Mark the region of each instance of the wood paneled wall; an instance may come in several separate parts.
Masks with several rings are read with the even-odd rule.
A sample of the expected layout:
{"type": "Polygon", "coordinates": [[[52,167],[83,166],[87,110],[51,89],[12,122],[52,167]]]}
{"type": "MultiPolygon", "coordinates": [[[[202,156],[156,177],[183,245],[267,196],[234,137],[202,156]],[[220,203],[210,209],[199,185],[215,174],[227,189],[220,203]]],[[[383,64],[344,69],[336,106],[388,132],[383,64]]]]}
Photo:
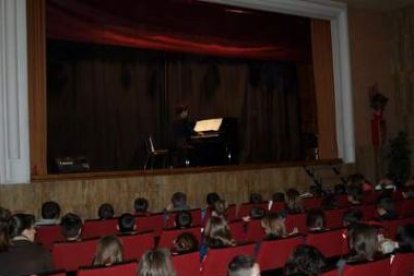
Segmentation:
{"type": "MultiPolygon", "coordinates": [[[[14,212],[27,212],[39,215],[41,204],[46,201],[51,200],[58,201],[62,208],[62,213],[73,212],[80,214],[83,218],[91,218],[96,217],[97,209],[100,204],[107,202],[113,204],[117,213],[129,212],[133,211],[133,202],[136,197],[144,197],[150,200],[150,210],[155,211],[160,211],[168,204],[171,196],[174,192],[181,191],[187,193],[190,206],[195,207],[202,207],[205,203],[205,197],[207,193],[214,191],[220,194],[230,203],[237,203],[246,202],[250,193],[255,192],[261,193],[268,200],[274,192],[280,191],[284,192],[287,188],[294,187],[302,191],[306,191],[312,180],[307,176],[302,167],[288,167],[286,168],[274,168],[211,172],[164,175],[156,175],[121,177],[97,179],[61,180],[38,181],[31,184],[15,185],[0,185],[0,206],[8,208],[14,212]]],[[[342,171],[348,173],[354,170],[352,166],[344,165],[342,171]]]]}

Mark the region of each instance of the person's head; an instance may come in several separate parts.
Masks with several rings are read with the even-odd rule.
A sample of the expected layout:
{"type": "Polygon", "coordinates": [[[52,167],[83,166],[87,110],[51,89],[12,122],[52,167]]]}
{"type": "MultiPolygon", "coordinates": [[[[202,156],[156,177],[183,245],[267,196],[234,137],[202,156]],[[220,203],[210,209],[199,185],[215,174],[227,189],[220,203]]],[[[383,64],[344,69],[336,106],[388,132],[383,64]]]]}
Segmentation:
{"type": "Polygon", "coordinates": [[[174,193],[171,199],[171,204],[172,202],[173,207],[177,209],[184,208],[187,206],[187,196],[185,193],[181,192],[178,192],[174,193]]]}
{"type": "Polygon", "coordinates": [[[293,210],[301,207],[300,194],[298,190],[294,189],[288,189],[286,192],[286,202],[287,208],[293,210]]]}
{"type": "Polygon", "coordinates": [[[222,246],[228,246],[233,245],[234,241],[233,241],[229,226],[228,226],[227,222],[224,218],[220,217],[211,217],[207,222],[204,233],[206,238],[207,245],[210,246],[215,247],[217,242],[217,247],[222,246]]]}
{"type": "Polygon", "coordinates": [[[360,203],[363,197],[363,190],[361,186],[353,185],[352,185],[348,187],[347,192],[348,196],[348,200],[352,203],[356,203],[354,204],[360,203]]]}
{"type": "Polygon", "coordinates": [[[308,275],[320,275],[320,274],[326,265],[326,261],[324,257],[318,249],[312,246],[306,245],[300,245],[295,248],[290,257],[288,263],[296,270],[295,273],[302,273],[308,275]]]}
{"type": "Polygon", "coordinates": [[[253,219],[259,219],[263,218],[266,214],[266,210],[262,209],[264,208],[258,207],[254,207],[250,209],[249,216],[253,219]]]}
{"type": "Polygon", "coordinates": [[[397,240],[399,245],[399,249],[402,251],[409,252],[414,252],[414,224],[407,224],[400,227],[399,227],[396,240],[397,240]]]}
{"type": "Polygon", "coordinates": [[[348,240],[350,249],[354,252],[355,255],[358,259],[371,261],[374,259],[375,255],[378,251],[379,246],[378,239],[378,230],[374,227],[370,225],[362,224],[354,224],[352,228],[348,231],[348,240]]]}
{"type": "Polygon", "coordinates": [[[326,221],[324,212],[320,209],[312,209],[307,212],[307,217],[306,221],[308,229],[311,230],[320,230],[325,228],[326,221]]]}
{"type": "Polygon", "coordinates": [[[231,261],[228,266],[228,276],[259,276],[260,274],[260,270],[259,266],[251,256],[244,255],[240,255],[235,257],[231,260],[231,261]]]}
{"type": "Polygon", "coordinates": [[[346,190],[345,185],[341,184],[337,184],[336,186],[335,184],[334,191],[336,195],[341,195],[346,193],[346,190]]]}
{"type": "Polygon", "coordinates": [[[309,193],[313,195],[314,196],[320,196],[322,192],[322,191],[321,187],[320,187],[316,185],[311,185],[309,188],[309,193]]]}
{"type": "Polygon", "coordinates": [[[134,202],[134,208],[136,213],[143,213],[147,212],[149,204],[147,199],[143,198],[136,198],[134,202]]]}
{"type": "Polygon", "coordinates": [[[156,249],[154,250],[150,250],[144,253],[139,263],[138,270],[138,276],[175,276],[176,274],[173,267],[170,254],[168,250],[164,249],[156,249]]]}
{"type": "Polygon", "coordinates": [[[53,201],[49,201],[44,203],[43,202],[41,209],[41,215],[43,219],[59,219],[61,210],[59,204],[53,201]]]}
{"type": "Polygon", "coordinates": [[[249,202],[252,204],[257,204],[262,202],[263,200],[263,198],[261,194],[257,193],[251,193],[249,198],[249,202]]]}
{"type": "Polygon", "coordinates": [[[208,206],[213,206],[215,202],[219,201],[220,200],[220,196],[216,193],[214,192],[210,192],[212,193],[208,193],[206,197],[206,202],[208,206]]]}
{"type": "Polygon", "coordinates": [[[175,226],[178,228],[187,228],[191,227],[192,223],[192,216],[190,212],[186,211],[181,211],[177,213],[175,219],[175,226]]]}
{"type": "Polygon", "coordinates": [[[98,243],[93,264],[96,265],[107,265],[105,266],[123,262],[123,246],[119,239],[115,236],[111,235],[112,236],[106,236],[100,239],[99,243],[98,243]]]}
{"type": "Polygon", "coordinates": [[[273,202],[285,202],[285,197],[284,193],[281,192],[277,192],[273,194],[272,197],[273,202]]]}
{"type": "Polygon", "coordinates": [[[26,237],[29,241],[33,242],[35,238],[36,231],[35,226],[35,218],[33,215],[23,214],[14,214],[11,219],[11,223],[10,234],[11,238],[16,238],[14,237],[22,236],[26,237]]]}
{"type": "Polygon", "coordinates": [[[108,203],[105,203],[101,205],[98,210],[98,217],[103,220],[113,218],[115,211],[114,213],[114,209],[112,205],[108,203]]]}
{"type": "Polygon", "coordinates": [[[62,235],[68,240],[75,240],[79,238],[81,234],[83,224],[81,218],[77,215],[72,213],[68,213],[62,217],[60,224],[62,235]]]}
{"type": "Polygon", "coordinates": [[[383,196],[379,198],[377,202],[377,211],[379,215],[383,215],[387,213],[394,213],[395,211],[395,206],[394,202],[392,198],[388,196],[383,196]]]}
{"type": "Polygon", "coordinates": [[[136,227],[135,221],[135,217],[131,214],[127,213],[123,213],[118,219],[118,228],[119,232],[124,233],[129,233],[135,231],[136,227]]]}
{"type": "Polygon", "coordinates": [[[179,235],[174,242],[174,250],[178,253],[186,253],[198,251],[199,243],[197,239],[193,234],[189,233],[186,232],[179,235]]]}
{"type": "Polygon", "coordinates": [[[11,216],[11,212],[7,209],[0,207],[0,252],[6,251],[9,248],[10,244],[11,216]]]}
{"type": "Polygon", "coordinates": [[[223,200],[219,200],[215,202],[214,203],[212,206],[212,215],[214,216],[218,216],[225,217],[227,209],[227,205],[225,201],[223,200]]]}
{"type": "Polygon", "coordinates": [[[273,214],[269,214],[263,218],[262,217],[261,224],[267,236],[268,235],[273,235],[276,237],[282,237],[286,236],[286,232],[285,221],[284,217],[279,214],[275,213],[271,213],[273,214]]]}
{"type": "Polygon", "coordinates": [[[344,228],[352,225],[358,223],[362,222],[363,216],[362,212],[360,210],[356,209],[350,209],[345,212],[344,212],[342,220],[344,228]]]}

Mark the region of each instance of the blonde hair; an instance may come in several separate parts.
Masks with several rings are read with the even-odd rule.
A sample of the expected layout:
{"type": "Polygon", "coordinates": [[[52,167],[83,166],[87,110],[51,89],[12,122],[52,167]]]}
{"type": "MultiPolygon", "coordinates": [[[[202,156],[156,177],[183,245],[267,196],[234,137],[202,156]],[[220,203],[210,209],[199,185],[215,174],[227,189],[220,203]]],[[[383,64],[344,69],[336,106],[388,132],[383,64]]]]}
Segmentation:
{"type": "Polygon", "coordinates": [[[144,253],[139,263],[138,270],[138,276],[175,276],[176,274],[173,268],[171,260],[170,252],[166,249],[158,249],[154,250],[150,250],[144,253]]]}
{"type": "Polygon", "coordinates": [[[273,235],[277,237],[285,237],[286,235],[286,229],[285,225],[284,220],[280,215],[276,214],[270,214],[261,219],[261,225],[264,229],[265,233],[268,235],[273,235]]]}
{"type": "Polygon", "coordinates": [[[123,246],[119,239],[115,236],[111,235],[112,236],[106,236],[100,239],[96,251],[94,260],[93,265],[106,265],[106,266],[123,262],[123,246]]]}
{"type": "Polygon", "coordinates": [[[204,234],[206,238],[206,242],[209,247],[235,246],[236,244],[235,240],[233,239],[231,234],[230,229],[225,219],[221,217],[216,217],[212,216],[207,222],[204,234]]]}

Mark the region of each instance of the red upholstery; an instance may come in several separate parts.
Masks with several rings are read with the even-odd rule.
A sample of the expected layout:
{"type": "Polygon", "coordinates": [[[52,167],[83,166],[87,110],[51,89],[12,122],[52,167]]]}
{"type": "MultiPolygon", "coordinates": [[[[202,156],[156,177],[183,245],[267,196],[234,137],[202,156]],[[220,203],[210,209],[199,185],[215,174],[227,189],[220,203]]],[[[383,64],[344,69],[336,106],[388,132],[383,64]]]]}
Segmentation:
{"type": "Polygon", "coordinates": [[[384,259],[367,263],[350,265],[350,264],[345,265],[343,272],[343,276],[365,276],[369,275],[382,276],[388,276],[392,273],[391,272],[390,258],[386,258],[384,259]]]}
{"type": "Polygon", "coordinates": [[[150,231],[154,231],[155,234],[158,235],[160,234],[164,226],[164,214],[162,213],[158,213],[148,216],[136,216],[136,228],[138,232],[150,231]]]}
{"type": "Polygon", "coordinates": [[[266,211],[268,210],[268,202],[265,202],[257,204],[243,203],[244,204],[240,205],[239,210],[237,216],[239,218],[246,217],[244,216],[249,216],[250,214],[251,209],[256,208],[261,208],[266,211]]]}
{"type": "Polygon", "coordinates": [[[384,234],[386,237],[395,240],[396,238],[397,232],[399,227],[409,223],[414,223],[414,218],[403,218],[405,219],[400,219],[394,220],[384,221],[380,223],[385,229],[384,234]]]}
{"type": "Polygon", "coordinates": [[[178,255],[172,257],[172,262],[175,270],[177,274],[177,276],[196,276],[201,274],[200,269],[200,256],[198,251],[196,252],[186,254],[178,255]]]}
{"type": "Polygon", "coordinates": [[[391,265],[391,276],[412,276],[414,269],[414,253],[397,253],[393,259],[391,265]]]}
{"type": "Polygon", "coordinates": [[[124,247],[124,260],[136,260],[141,258],[141,257],[146,251],[154,248],[154,234],[153,232],[149,232],[149,233],[130,235],[119,236],[119,238],[122,242],[124,247]]]}
{"type": "Polygon", "coordinates": [[[271,212],[276,213],[281,211],[285,209],[285,203],[283,202],[273,202],[272,206],[270,210],[271,212]]]}
{"type": "Polygon", "coordinates": [[[403,201],[402,200],[401,207],[400,216],[403,217],[409,217],[414,216],[414,199],[407,199],[403,201]]]}
{"type": "Polygon", "coordinates": [[[242,245],[234,247],[225,248],[217,249],[209,249],[205,258],[202,263],[201,269],[202,271],[202,275],[207,276],[227,276],[227,268],[229,263],[235,256],[242,255],[248,255],[253,256],[255,244],[245,244],[247,245],[242,245]]]}
{"type": "MultiPolygon", "coordinates": [[[[192,210],[187,210],[191,213],[192,217],[192,224],[193,226],[197,226],[201,225],[202,220],[201,217],[201,209],[194,209],[192,210]]],[[[168,219],[166,225],[167,228],[171,228],[175,226],[175,219],[178,212],[173,212],[168,214],[168,219]]]]}
{"type": "Polygon", "coordinates": [[[227,210],[226,214],[227,212],[226,218],[227,216],[227,221],[231,222],[237,220],[237,206],[234,204],[230,204],[227,209],[227,210]]]}
{"type": "Polygon", "coordinates": [[[77,269],[82,266],[87,266],[91,265],[93,260],[98,241],[99,240],[90,240],[75,242],[62,242],[53,244],[52,252],[52,256],[55,269],[62,269],[68,271],[78,270],[77,269]]]}
{"type": "Polygon", "coordinates": [[[82,235],[83,238],[96,238],[117,233],[117,219],[110,219],[108,220],[89,220],[85,221],[83,228],[82,235]]]}
{"type": "Polygon", "coordinates": [[[233,239],[234,239],[238,241],[242,241],[246,239],[245,224],[245,222],[240,220],[241,221],[234,221],[229,223],[230,232],[231,232],[233,239]]]}
{"type": "Polygon", "coordinates": [[[374,204],[378,201],[377,200],[381,193],[380,193],[373,191],[371,192],[369,192],[365,193],[362,202],[364,204],[374,204]]]}
{"type": "Polygon", "coordinates": [[[36,233],[35,241],[40,244],[44,247],[49,250],[51,250],[54,242],[61,241],[65,240],[61,233],[61,230],[59,225],[46,225],[44,226],[40,226],[36,227],[37,232],[36,233]]]}
{"type": "Polygon", "coordinates": [[[345,229],[338,229],[336,230],[332,230],[324,232],[316,233],[308,233],[306,240],[308,245],[311,245],[319,249],[324,256],[328,258],[336,256],[339,256],[347,254],[349,250],[345,234],[345,229]]]}
{"type": "Polygon", "coordinates": [[[326,226],[327,228],[332,229],[339,228],[343,226],[343,215],[346,211],[348,209],[344,208],[342,209],[337,209],[329,210],[325,211],[326,222],[326,226]]]}
{"type": "Polygon", "coordinates": [[[265,234],[264,229],[263,229],[261,224],[261,220],[257,219],[254,219],[249,222],[247,226],[246,240],[251,241],[258,241],[262,240],[265,236],[265,234]]]}
{"type": "Polygon", "coordinates": [[[338,207],[342,208],[350,206],[350,203],[349,202],[346,194],[342,194],[344,195],[338,195],[336,198],[337,203],[338,207]]]}
{"type": "Polygon", "coordinates": [[[308,210],[311,209],[320,208],[321,206],[321,202],[323,200],[319,197],[310,197],[308,198],[303,198],[302,201],[303,207],[308,210]]]}
{"type": "Polygon", "coordinates": [[[261,242],[256,258],[256,260],[259,264],[262,271],[270,270],[279,268],[283,267],[290,256],[291,252],[299,245],[303,243],[303,236],[297,236],[284,239],[268,241],[261,242]]]}
{"type": "Polygon", "coordinates": [[[334,270],[330,270],[322,273],[321,276],[338,276],[338,269],[332,269],[334,270]]]}
{"type": "Polygon", "coordinates": [[[180,234],[185,233],[191,233],[196,237],[199,242],[200,245],[201,243],[201,227],[192,227],[194,228],[182,229],[176,229],[164,230],[161,234],[158,246],[159,247],[171,248],[173,244],[173,242],[180,234]]]}
{"type": "Polygon", "coordinates": [[[289,233],[296,227],[298,228],[299,232],[303,233],[307,233],[306,219],[306,215],[304,214],[289,214],[286,219],[285,223],[286,227],[286,231],[289,233]]]}
{"type": "Polygon", "coordinates": [[[137,265],[136,261],[131,263],[121,264],[106,267],[90,268],[84,268],[80,269],[77,273],[77,276],[120,276],[118,275],[127,276],[136,276],[137,272],[137,265]]]}
{"type": "Polygon", "coordinates": [[[366,221],[376,219],[374,218],[378,217],[376,205],[363,205],[359,206],[352,207],[354,208],[352,209],[356,209],[361,211],[363,215],[363,219],[366,220],[366,221]]]}

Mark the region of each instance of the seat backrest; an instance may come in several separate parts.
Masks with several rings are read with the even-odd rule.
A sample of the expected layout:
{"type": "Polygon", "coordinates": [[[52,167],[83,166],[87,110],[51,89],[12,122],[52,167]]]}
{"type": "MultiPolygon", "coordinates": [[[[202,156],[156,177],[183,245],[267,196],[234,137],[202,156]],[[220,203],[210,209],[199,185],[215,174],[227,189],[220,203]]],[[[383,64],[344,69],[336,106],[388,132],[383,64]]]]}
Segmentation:
{"type": "Polygon", "coordinates": [[[227,270],[229,262],[236,256],[241,255],[246,255],[253,256],[254,252],[255,244],[245,244],[247,245],[242,245],[234,247],[223,248],[217,249],[209,249],[206,256],[201,265],[202,275],[207,276],[227,276],[227,270]]]}
{"type": "Polygon", "coordinates": [[[254,208],[261,208],[266,211],[268,210],[268,202],[264,202],[262,203],[254,204],[248,203],[244,203],[240,205],[237,215],[238,218],[242,218],[250,215],[250,211],[254,208]]]}
{"type": "Polygon", "coordinates": [[[394,257],[391,264],[391,276],[412,276],[414,271],[414,253],[396,253],[394,257]]]}
{"type": "Polygon", "coordinates": [[[377,217],[378,217],[376,205],[372,204],[370,205],[364,205],[351,207],[354,209],[361,211],[361,212],[363,216],[363,220],[367,221],[375,219],[377,217]]]}
{"type": "Polygon", "coordinates": [[[159,235],[164,227],[164,214],[162,213],[157,213],[147,216],[136,216],[136,228],[138,232],[150,231],[154,231],[155,235],[159,235]]]}
{"type": "Polygon", "coordinates": [[[117,219],[109,219],[107,220],[86,220],[83,227],[82,236],[84,239],[101,237],[107,235],[115,234],[119,231],[117,231],[117,226],[118,222],[117,219]]]}
{"type": "Polygon", "coordinates": [[[61,230],[59,225],[43,225],[45,226],[40,226],[36,227],[36,231],[35,241],[40,244],[45,248],[49,250],[51,250],[54,242],[63,241],[64,239],[63,235],[61,234],[61,230]]]}
{"type": "Polygon", "coordinates": [[[346,237],[345,229],[337,229],[335,230],[331,230],[317,233],[313,232],[308,233],[306,240],[307,244],[315,247],[319,249],[322,254],[327,258],[338,256],[346,255],[349,251],[348,245],[346,237]]]}
{"type": "Polygon", "coordinates": [[[292,251],[299,245],[303,244],[304,240],[302,236],[296,236],[283,239],[265,241],[261,242],[256,258],[256,260],[259,264],[262,271],[277,269],[283,267],[290,256],[292,251]]]}
{"type": "Polygon", "coordinates": [[[396,239],[396,237],[398,230],[399,227],[405,225],[405,224],[414,223],[414,217],[412,218],[406,218],[394,220],[383,221],[379,224],[384,227],[385,231],[384,230],[384,235],[388,238],[394,240],[396,239]]]}
{"type": "Polygon", "coordinates": [[[177,276],[198,276],[201,274],[200,269],[200,256],[198,250],[197,252],[187,253],[188,254],[174,255],[172,258],[172,262],[177,276]]]}
{"type": "Polygon", "coordinates": [[[227,209],[226,214],[227,221],[230,222],[237,220],[237,208],[236,204],[230,204],[227,209]]]}
{"type": "Polygon", "coordinates": [[[414,198],[412,199],[406,199],[402,201],[401,202],[401,211],[400,216],[403,217],[409,217],[414,216],[414,198]]]}
{"type": "Polygon", "coordinates": [[[132,262],[130,263],[120,264],[104,267],[98,267],[82,268],[77,272],[77,276],[121,276],[119,275],[126,276],[136,276],[137,272],[137,262],[132,262]]]}
{"type": "Polygon", "coordinates": [[[320,197],[310,197],[308,198],[304,198],[302,199],[302,203],[303,207],[307,210],[312,209],[321,208],[321,204],[322,200],[320,197]]]}
{"type": "Polygon", "coordinates": [[[92,264],[94,256],[98,241],[97,238],[93,240],[89,240],[72,242],[62,242],[54,243],[52,249],[52,254],[53,262],[55,269],[62,269],[68,271],[73,271],[77,269],[82,266],[88,266],[92,264]]]}
{"type": "Polygon", "coordinates": [[[392,273],[391,272],[390,258],[387,258],[375,261],[361,264],[349,264],[345,265],[343,272],[343,276],[364,276],[368,275],[383,276],[388,276],[392,273]]]}
{"type": "Polygon", "coordinates": [[[263,228],[261,224],[261,220],[257,219],[253,220],[251,220],[247,225],[246,241],[261,241],[265,237],[265,233],[263,228]]]}
{"type": "Polygon", "coordinates": [[[339,228],[343,226],[343,216],[347,209],[345,208],[341,208],[343,209],[339,209],[327,210],[325,211],[326,225],[327,228],[332,229],[339,228]]]}
{"type": "Polygon", "coordinates": [[[201,243],[201,227],[191,227],[193,228],[183,229],[166,229],[162,231],[158,245],[158,247],[171,248],[173,245],[173,241],[181,234],[186,233],[190,233],[194,235],[197,239],[200,245],[201,243]]]}
{"type": "Polygon", "coordinates": [[[370,191],[372,192],[368,192],[364,193],[364,195],[362,201],[363,204],[375,204],[377,202],[378,198],[381,194],[381,193],[374,191],[370,191]]]}
{"type": "Polygon", "coordinates": [[[238,241],[244,241],[246,238],[246,229],[245,222],[240,220],[239,221],[235,221],[231,222],[228,224],[230,229],[231,235],[232,233],[232,238],[238,241]]]}
{"type": "Polygon", "coordinates": [[[287,233],[289,233],[296,227],[297,227],[300,233],[307,233],[306,219],[306,215],[304,214],[288,214],[285,221],[286,229],[287,233]]]}
{"type": "Polygon", "coordinates": [[[348,200],[348,196],[345,194],[340,194],[342,195],[337,195],[336,197],[336,201],[339,208],[344,208],[350,206],[350,202],[348,200]]]}
{"type": "Polygon", "coordinates": [[[152,232],[140,234],[130,235],[123,235],[118,237],[122,241],[124,248],[124,260],[136,260],[140,259],[143,254],[148,250],[153,249],[155,245],[154,239],[154,235],[155,234],[152,232]]]}
{"type": "Polygon", "coordinates": [[[271,207],[270,212],[275,213],[283,211],[285,208],[285,203],[283,202],[273,202],[273,203],[271,207]]]}
{"type": "MultiPolygon", "coordinates": [[[[188,210],[189,213],[190,211],[192,218],[192,224],[193,226],[197,226],[201,225],[201,209],[200,208],[196,209],[188,210]]],[[[166,227],[169,228],[171,228],[175,226],[175,221],[176,217],[179,212],[170,212],[172,213],[168,213],[168,218],[166,223],[166,227]]]]}

